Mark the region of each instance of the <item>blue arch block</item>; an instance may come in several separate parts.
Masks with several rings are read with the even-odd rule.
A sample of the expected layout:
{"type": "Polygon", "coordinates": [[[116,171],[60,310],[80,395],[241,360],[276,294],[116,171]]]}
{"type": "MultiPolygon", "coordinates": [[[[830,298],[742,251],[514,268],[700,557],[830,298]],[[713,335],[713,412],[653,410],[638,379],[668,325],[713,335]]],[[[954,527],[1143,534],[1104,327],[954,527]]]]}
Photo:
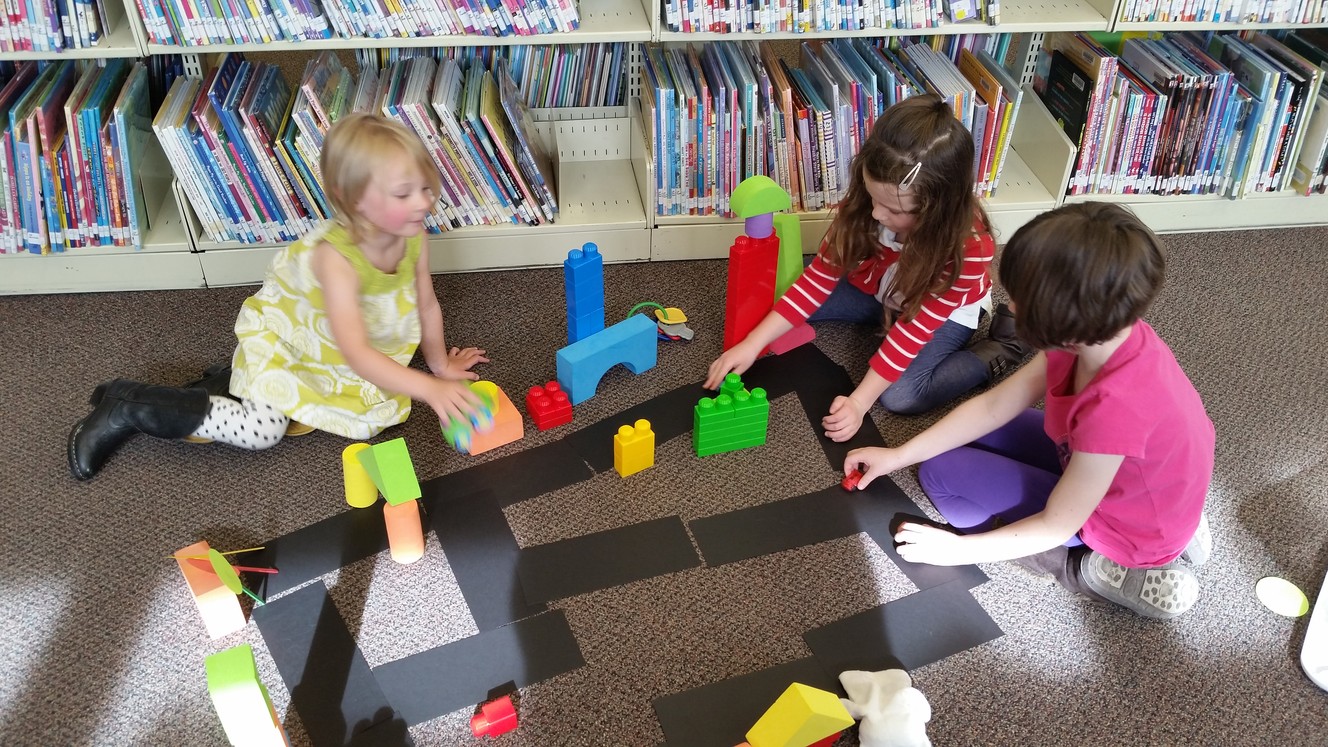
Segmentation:
{"type": "Polygon", "coordinates": [[[559,350],[556,355],[557,380],[574,406],[593,396],[602,377],[612,366],[622,363],[633,373],[638,375],[654,367],[657,361],[657,324],[646,315],[634,314],[627,319],[559,350]]]}

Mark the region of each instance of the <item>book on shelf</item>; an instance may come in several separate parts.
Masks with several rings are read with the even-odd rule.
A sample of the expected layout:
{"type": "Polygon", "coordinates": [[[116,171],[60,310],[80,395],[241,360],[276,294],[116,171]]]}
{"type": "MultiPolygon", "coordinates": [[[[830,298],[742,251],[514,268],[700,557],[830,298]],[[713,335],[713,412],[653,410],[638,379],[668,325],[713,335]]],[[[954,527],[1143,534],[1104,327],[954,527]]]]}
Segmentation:
{"type": "Polygon", "coordinates": [[[548,221],[553,221],[559,211],[552,162],[534,125],[534,121],[519,94],[517,86],[510,74],[505,59],[499,58],[496,62],[493,74],[498,88],[498,98],[515,141],[517,161],[521,171],[548,221]]]}

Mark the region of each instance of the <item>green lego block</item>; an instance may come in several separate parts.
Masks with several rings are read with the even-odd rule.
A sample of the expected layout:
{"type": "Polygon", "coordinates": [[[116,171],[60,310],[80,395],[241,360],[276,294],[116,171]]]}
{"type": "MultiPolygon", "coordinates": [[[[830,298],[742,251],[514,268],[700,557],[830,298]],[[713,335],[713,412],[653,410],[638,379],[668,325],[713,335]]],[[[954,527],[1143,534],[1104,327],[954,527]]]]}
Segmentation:
{"type": "Polygon", "coordinates": [[[702,398],[694,408],[693,447],[699,457],[761,445],[766,442],[769,419],[769,402],[763,389],[745,390],[737,373],[725,376],[720,395],[714,398],[702,398]]]}
{"type": "Polygon", "coordinates": [[[373,482],[389,504],[396,505],[420,498],[422,493],[404,438],[398,438],[393,440],[373,445],[368,449],[361,450],[357,455],[373,482]]]}

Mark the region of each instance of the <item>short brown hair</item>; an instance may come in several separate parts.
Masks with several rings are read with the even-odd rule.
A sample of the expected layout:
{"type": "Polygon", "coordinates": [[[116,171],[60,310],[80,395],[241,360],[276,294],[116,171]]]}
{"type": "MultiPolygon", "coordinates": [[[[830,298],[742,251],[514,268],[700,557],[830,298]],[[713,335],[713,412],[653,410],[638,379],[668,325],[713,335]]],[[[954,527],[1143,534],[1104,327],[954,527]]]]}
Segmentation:
{"type": "Polygon", "coordinates": [[[1067,205],[1040,215],[1019,229],[1004,248],[999,265],[999,280],[1012,299],[1019,337],[1039,349],[1097,344],[1108,340],[1143,316],[1163,286],[1165,275],[1165,252],[1158,237],[1125,207],[1108,203],[1088,202],[1067,205]]]}
{"type": "Polygon", "coordinates": [[[335,122],[327,132],[320,155],[320,167],[325,193],[334,211],[336,219],[356,238],[361,238],[373,227],[366,225],[355,209],[376,170],[391,155],[404,155],[415,164],[433,194],[439,197],[441,189],[441,175],[418,136],[404,125],[377,113],[357,112],[348,114],[335,122]]]}

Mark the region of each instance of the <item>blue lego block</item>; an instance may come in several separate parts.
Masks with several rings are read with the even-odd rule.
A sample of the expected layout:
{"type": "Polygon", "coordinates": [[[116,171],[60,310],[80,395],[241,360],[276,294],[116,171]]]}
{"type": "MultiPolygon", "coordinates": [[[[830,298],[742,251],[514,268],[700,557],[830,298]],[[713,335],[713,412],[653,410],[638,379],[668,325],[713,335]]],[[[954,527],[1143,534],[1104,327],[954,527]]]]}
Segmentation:
{"type": "Polygon", "coordinates": [[[585,243],[582,248],[570,250],[564,264],[564,281],[570,345],[604,329],[604,295],[603,260],[595,243],[585,243]]]}
{"type": "Polygon", "coordinates": [[[657,361],[657,324],[644,314],[635,314],[627,319],[559,350],[556,355],[557,380],[574,406],[593,396],[601,378],[614,365],[622,363],[633,373],[638,375],[654,367],[657,361]]]}

